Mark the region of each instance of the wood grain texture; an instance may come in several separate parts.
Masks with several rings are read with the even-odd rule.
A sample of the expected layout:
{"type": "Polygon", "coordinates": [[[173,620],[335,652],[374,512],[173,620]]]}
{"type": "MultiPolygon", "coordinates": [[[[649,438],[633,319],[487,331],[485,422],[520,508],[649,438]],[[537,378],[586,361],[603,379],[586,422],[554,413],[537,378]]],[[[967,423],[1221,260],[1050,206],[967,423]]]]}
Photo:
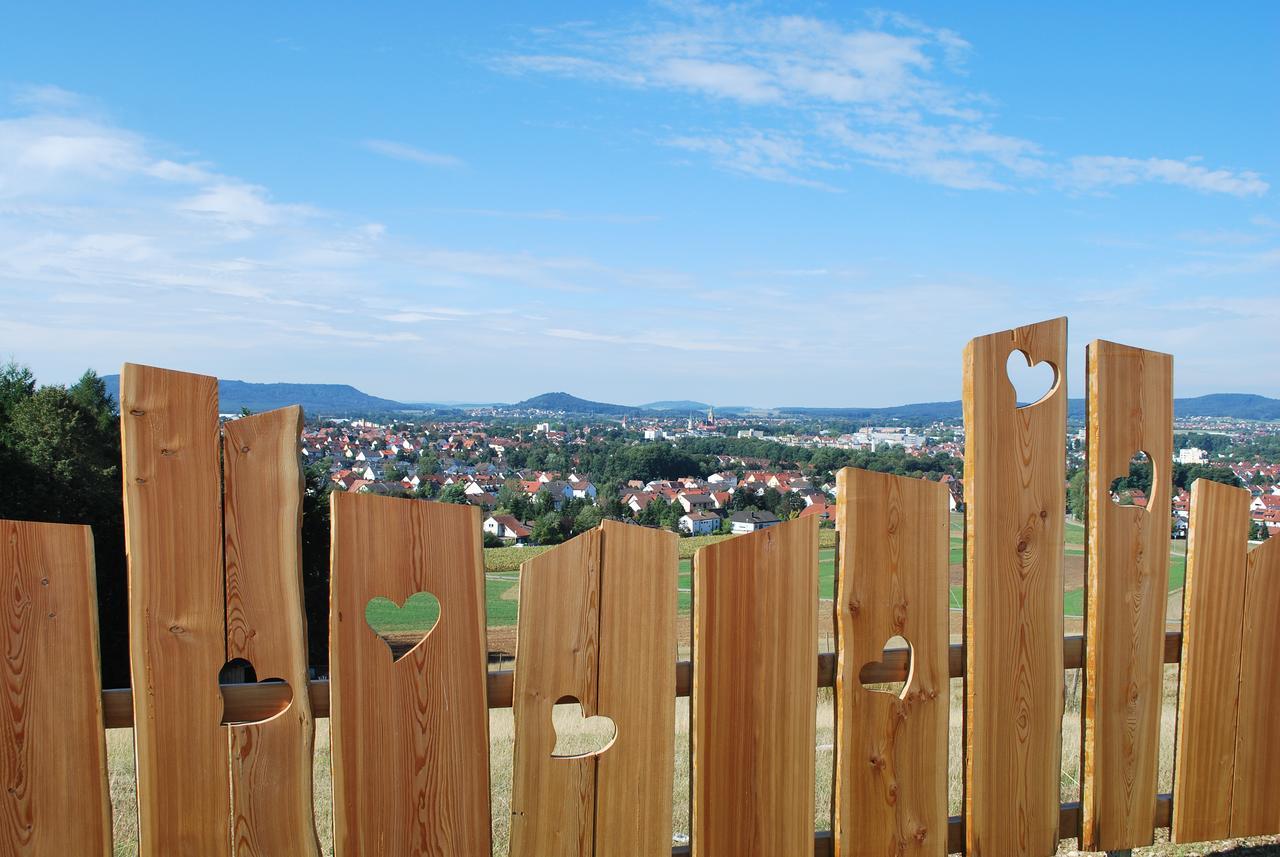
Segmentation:
{"type": "Polygon", "coordinates": [[[838,473],[839,586],[837,604],[839,659],[835,692],[837,724],[833,844],[837,857],[881,857],[885,855],[941,857],[947,853],[947,789],[949,694],[948,659],[949,631],[949,544],[948,489],[941,484],[845,467],[838,473]],[[864,688],[859,679],[863,665],[881,661],[887,639],[902,635],[910,645],[910,677],[900,697],[864,688]]]}
{"type": "Polygon", "coordinates": [[[124,473],[124,505],[129,573],[130,654],[135,717],[140,857],[205,857],[230,853],[227,736],[220,725],[222,705],[217,679],[225,660],[226,641],[217,385],[215,378],[125,363],[121,376],[120,399],[124,473]]]}
{"type": "Polygon", "coordinates": [[[1043,857],[1057,851],[1063,681],[1063,530],[1065,505],[1066,319],[1061,318],[973,339],[964,351],[964,379],[966,531],[965,558],[966,711],[965,800],[967,853],[972,857],[1043,857]],[[1013,350],[1055,367],[1056,382],[1040,401],[1020,408],[1005,367],[1013,350]]]}
{"type": "Polygon", "coordinates": [[[1126,850],[1153,843],[1163,685],[1163,659],[1169,556],[1173,410],[1172,406],[1172,356],[1099,340],[1087,347],[1088,391],[1087,648],[1082,794],[1082,848],[1095,851],[1126,850]],[[1133,456],[1144,451],[1155,469],[1147,507],[1117,505],[1109,496],[1112,480],[1128,475],[1133,456]]]}
{"type": "Polygon", "coordinates": [[[226,659],[248,659],[260,680],[279,677],[297,690],[286,709],[268,721],[229,726],[232,848],[237,857],[268,857],[272,855],[319,855],[319,844],[314,824],[312,770],[314,727],[309,695],[303,691],[308,681],[306,622],[303,602],[300,533],[303,480],[299,457],[302,410],[296,406],[229,421],[225,426],[224,459],[224,528],[226,571],[226,659]]]}
{"type": "Polygon", "coordinates": [[[44,857],[48,855],[111,855],[111,821],[101,692],[96,590],[92,535],[88,526],[0,521],[0,581],[7,596],[4,609],[3,708],[0,712],[0,782],[5,790],[0,801],[0,853],[14,857],[44,857]]]}
{"type": "Polygon", "coordinates": [[[552,708],[558,700],[569,695],[581,701],[584,717],[597,715],[599,663],[600,532],[597,528],[521,565],[517,655],[513,704],[515,723],[510,850],[511,857],[592,857],[595,840],[595,795],[597,756],[552,759],[557,737],[552,722],[552,708]]]}
{"type": "Polygon", "coordinates": [[[1231,836],[1238,837],[1280,833],[1280,538],[1273,538],[1250,550],[1247,557],[1240,677],[1240,689],[1235,744],[1234,781],[1232,793],[1231,836]]]}
{"type": "Polygon", "coordinates": [[[817,593],[817,520],[811,517],[788,522],[700,549],[695,555],[693,575],[694,618],[692,720],[693,767],[692,850],[694,857],[778,857],[803,854],[813,847],[815,753],[817,593]]]}
{"type": "Polygon", "coordinates": [[[599,710],[614,720],[618,734],[614,746],[599,759],[596,817],[596,857],[657,857],[671,853],[676,673],[676,583],[678,572],[678,537],[672,533],[607,521],[602,526],[599,710]]]}
{"type": "Polygon", "coordinates": [[[1174,781],[1173,841],[1180,843],[1224,838],[1230,835],[1237,707],[1241,656],[1241,622],[1244,605],[1250,493],[1246,490],[1199,479],[1192,486],[1184,602],[1182,667],[1180,676],[1174,781]]]}
{"type": "Polygon", "coordinates": [[[337,857],[487,857],[490,853],[490,815],[484,600],[479,510],[474,507],[337,492],[332,497],[331,611],[330,615],[331,723],[335,846],[337,857]],[[400,604],[416,592],[431,592],[440,602],[439,620],[426,638],[397,661],[364,619],[367,602],[380,595],[400,604]]]}
{"type": "Polygon", "coordinates": [[[522,565],[514,702],[516,730],[512,804],[511,855],[537,857],[628,855],[654,857],[670,854],[674,743],[675,649],[675,582],[678,566],[676,535],[655,530],[607,522],[522,565]],[[614,720],[616,739],[601,753],[573,758],[552,758],[556,737],[551,718],[553,704],[568,695],[581,701],[584,716],[603,715],[614,720]]]}

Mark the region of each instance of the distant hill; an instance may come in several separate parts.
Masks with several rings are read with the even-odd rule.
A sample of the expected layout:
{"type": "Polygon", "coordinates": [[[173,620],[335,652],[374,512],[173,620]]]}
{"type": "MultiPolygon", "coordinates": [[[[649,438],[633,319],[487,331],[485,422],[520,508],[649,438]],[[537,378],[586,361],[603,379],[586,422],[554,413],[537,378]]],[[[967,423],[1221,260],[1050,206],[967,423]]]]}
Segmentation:
{"type": "Polygon", "coordinates": [[[533,410],[562,411],[567,413],[600,415],[605,414],[625,414],[637,412],[637,408],[615,404],[598,402],[582,399],[564,392],[549,392],[506,406],[510,410],[533,410]]]}
{"type": "MultiPolygon", "coordinates": [[[[408,409],[419,410],[439,409],[441,406],[427,404],[409,405],[396,401],[366,394],[352,386],[342,384],[258,383],[219,379],[219,412],[234,413],[246,408],[254,412],[260,412],[290,405],[300,405],[308,416],[337,416],[351,414],[389,412],[408,409]]],[[[119,375],[102,376],[108,393],[119,403],[119,375]]]]}
{"type": "Polygon", "coordinates": [[[711,406],[706,403],[688,400],[670,400],[653,402],[638,406],[642,410],[665,411],[705,411],[711,406]]]}
{"type": "Polygon", "coordinates": [[[1181,417],[1218,417],[1223,416],[1244,419],[1271,420],[1280,420],[1280,400],[1259,395],[1234,393],[1220,393],[1175,400],[1175,415],[1181,417]]]}
{"type": "MultiPolygon", "coordinates": [[[[428,403],[405,403],[367,394],[352,386],[343,384],[263,383],[219,380],[219,411],[228,414],[245,408],[258,412],[299,403],[309,416],[340,416],[409,411],[458,411],[463,406],[428,403]]],[[[715,408],[717,414],[731,414],[838,419],[873,422],[899,420],[915,423],[962,420],[962,403],[957,400],[874,408],[856,407],[775,407],[725,406],[715,408]]],[[[508,410],[543,410],[585,415],[622,415],[642,413],[706,411],[708,404],[691,400],[662,400],[636,407],[586,400],[564,392],[548,392],[514,404],[477,405],[508,410]]],[[[1176,417],[1214,417],[1280,421],[1280,399],[1241,393],[1221,393],[1174,400],[1176,417]]],[[[1074,421],[1085,419],[1085,400],[1069,399],[1067,416],[1074,421]]],[[[119,375],[102,376],[109,394],[118,401],[119,375]]]]}

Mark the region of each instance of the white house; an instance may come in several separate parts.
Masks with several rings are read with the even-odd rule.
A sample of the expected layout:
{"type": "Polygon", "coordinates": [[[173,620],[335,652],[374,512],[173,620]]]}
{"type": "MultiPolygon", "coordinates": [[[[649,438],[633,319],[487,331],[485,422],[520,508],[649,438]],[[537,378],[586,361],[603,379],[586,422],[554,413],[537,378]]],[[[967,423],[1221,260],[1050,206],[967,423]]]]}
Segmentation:
{"type": "Polygon", "coordinates": [[[737,512],[731,516],[732,532],[736,534],[748,533],[780,524],[781,520],[771,512],[751,509],[737,512]]]}
{"type": "Polygon", "coordinates": [[[491,515],[483,522],[483,531],[502,539],[520,541],[529,537],[531,533],[530,529],[511,515],[501,515],[495,516],[491,515]]]}
{"type": "Polygon", "coordinates": [[[679,518],[678,525],[683,531],[693,535],[711,534],[717,532],[721,525],[721,519],[713,513],[700,511],[696,511],[684,515],[679,518]]]}

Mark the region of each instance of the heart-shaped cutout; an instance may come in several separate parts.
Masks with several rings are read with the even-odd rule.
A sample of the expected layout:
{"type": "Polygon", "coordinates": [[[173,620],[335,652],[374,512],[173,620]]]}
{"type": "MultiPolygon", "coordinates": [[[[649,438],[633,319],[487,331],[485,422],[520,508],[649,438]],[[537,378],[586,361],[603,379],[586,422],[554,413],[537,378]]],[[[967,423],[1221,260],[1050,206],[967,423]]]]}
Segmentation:
{"type": "Polygon", "coordinates": [[[1043,361],[1032,364],[1030,356],[1018,349],[1014,349],[1009,355],[1006,366],[1007,376],[1015,392],[1015,399],[1019,407],[1028,407],[1038,403],[1047,397],[1054,390],[1057,380],[1057,370],[1050,362],[1043,361]]]}
{"type": "Polygon", "coordinates": [[[1144,452],[1140,451],[1131,459],[1128,475],[1115,477],[1110,484],[1110,497],[1113,503],[1121,506],[1133,508],[1145,508],[1149,511],[1149,503],[1154,482],[1154,469],[1150,457],[1144,452]]]}
{"type": "Polygon", "coordinates": [[[884,645],[881,660],[867,662],[860,668],[859,681],[865,690],[894,696],[900,699],[904,698],[911,683],[914,672],[914,652],[910,642],[900,635],[889,638],[884,645]],[[904,659],[906,680],[889,678],[902,675],[904,659]]]}
{"type": "Polygon", "coordinates": [[[263,722],[279,715],[290,707],[293,695],[292,689],[286,680],[278,678],[268,678],[258,682],[253,664],[242,658],[235,658],[226,662],[219,672],[218,679],[223,702],[221,725],[243,725],[263,722]],[[245,689],[255,685],[268,687],[272,691],[268,694],[256,692],[250,696],[244,693],[245,689]]]}
{"type": "Polygon", "coordinates": [[[409,596],[402,606],[387,598],[379,596],[371,599],[366,605],[365,618],[369,627],[388,647],[394,661],[398,661],[429,636],[439,622],[441,611],[440,601],[433,593],[423,591],[409,596]]]}
{"type": "Polygon", "coordinates": [[[582,758],[601,754],[608,750],[616,738],[616,727],[611,718],[601,715],[586,717],[579,701],[574,697],[564,697],[553,707],[552,720],[557,740],[552,754],[553,758],[582,758]]]}

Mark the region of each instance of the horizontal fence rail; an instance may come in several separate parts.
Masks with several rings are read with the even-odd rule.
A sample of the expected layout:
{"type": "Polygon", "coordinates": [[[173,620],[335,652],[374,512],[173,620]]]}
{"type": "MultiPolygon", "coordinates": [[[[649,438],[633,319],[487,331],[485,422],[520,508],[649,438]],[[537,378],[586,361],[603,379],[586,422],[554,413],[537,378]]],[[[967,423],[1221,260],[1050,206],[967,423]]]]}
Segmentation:
{"type": "MultiPolygon", "coordinates": [[[[261,719],[279,711],[289,702],[292,694],[286,685],[278,683],[221,685],[225,704],[224,719],[230,721],[251,721],[261,719]]],[[[132,693],[128,688],[104,689],[102,696],[106,728],[129,728],[134,724],[132,693]]],[[[884,683],[904,681],[908,678],[908,657],[905,649],[888,649],[881,664],[867,672],[867,682],[884,683]]],[[[503,709],[512,707],[514,670],[489,671],[487,694],[489,709],[503,709]]],[[[1068,635],[1063,638],[1064,669],[1070,670],[1084,668],[1084,636],[1068,635]]],[[[327,718],[330,713],[329,681],[314,680],[308,684],[314,717],[327,718]]],[[[818,655],[818,688],[829,688],[835,686],[836,654],[828,652],[818,655]]],[[[676,697],[689,697],[692,685],[692,662],[679,660],[676,665],[676,697]]],[[[1180,662],[1182,632],[1170,631],[1165,634],[1163,663],[1170,664],[1180,662]]],[[[951,678],[963,678],[964,645],[954,644],[949,647],[949,674],[951,678]]]]}

